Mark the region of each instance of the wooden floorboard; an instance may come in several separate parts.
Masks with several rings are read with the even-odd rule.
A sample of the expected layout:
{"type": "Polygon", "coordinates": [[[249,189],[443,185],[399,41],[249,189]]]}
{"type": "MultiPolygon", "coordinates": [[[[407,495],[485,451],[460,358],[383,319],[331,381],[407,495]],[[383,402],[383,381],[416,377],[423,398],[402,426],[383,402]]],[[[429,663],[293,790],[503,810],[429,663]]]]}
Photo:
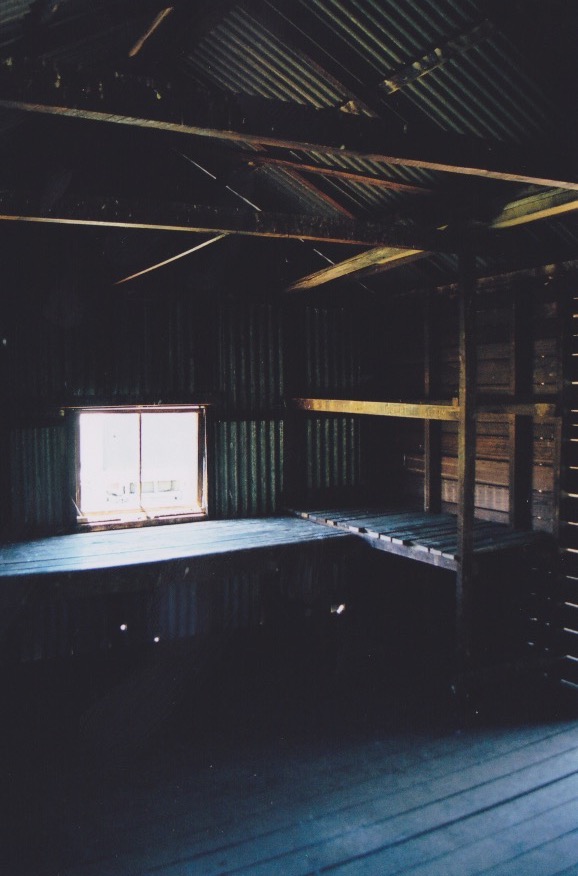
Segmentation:
{"type": "Polygon", "coordinates": [[[482,872],[491,876],[543,876],[557,876],[562,868],[576,868],[578,856],[578,829],[574,829],[543,845],[524,854],[520,854],[512,860],[495,866],[482,872]]]}
{"type": "MultiPolygon", "coordinates": [[[[424,775],[419,770],[420,765],[432,780],[461,769],[461,745],[439,758],[434,757],[435,747],[427,745],[427,763],[420,763],[420,758],[403,748],[397,752],[383,748],[378,758],[371,758],[371,765],[366,763],[368,752],[357,750],[362,772],[386,767],[385,775],[356,782],[350,778],[346,788],[329,787],[327,778],[322,779],[321,786],[325,793],[313,784],[306,795],[304,786],[296,784],[294,788],[286,788],[282,802],[277,799],[271,812],[271,797],[267,792],[252,796],[250,807],[245,802],[238,812],[238,822],[221,823],[221,829],[226,832],[226,838],[214,838],[212,851],[211,843],[201,832],[208,822],[201,817],[200,823],[195,819],[196,840],[191,836],[173,850],[178,853],[179,861],[175,867],[194,862],[200,872],[220,872],[221,862],[227,856],[227,866],[253,865],[263,858],[265,848],[285,851],[290,842],[295,846],[295,831],[318,838],[322,827],[321,816],[325,811],[324,822],[335,824],[338,835],[344,823],[360,805],[368,809],[381,803],[384,797],[384,783],[387,782],[386,801],[402,793],[419,793],[424,781],[424,775]],[[305,828],[294,828],[304,822],[305,828]]],[[[333,753],[325,766],[330,762],[341,782],[347,768],[356,754],[353,750],[348,758],[343,756],[334,763],[333,753]]],[[[492,750],[484,743],[473,746],[473,757],[481,757],[483,763],[492,750]]],[[[141,837],[131,836],[133,843],[138,839],[145,844],[150,835],[150,826],[141,837]]],[[[304,770],[297,770],[294,779],[306,780],[304,770]]],[[[239,772],[241,792],[244,777],[239,772]]],[[[187,800],[186,794],[182,802],[186,808],[187,800]]],[[[309,770],[316,761],[309,761],[309,770]]],[[[500,746],[500,740],[493,739],[500,746]]],[[[181,808],[182,815],[187,809],[181,808]]]]}
{"type": "Polygon", "coordinates": [[[138,758],[109,762],[102,770],[80,766],[68,780],[50,771],[36,778],[40,792],[27,816],[35,814],[34,841],[39,844],[39,858],[28,868],[11,865],[10,874],[77,876],[207,876],[226,873],[285,876],[328,872],[346,876],[405,873],[415,876],[471,876],[475,873],[553,874],[578,864],[578,844],[570,851],[578,810],[578,721],[494,724],[456,732],[444,725],[437,728],[417,722],[403,732],[393,727],[351,737],[338,728],[313,736],[283,734],[235,745],[233,731],[226,746],[182,739],[138,758]]]}
{"type": "MultiPolygon", "coordinates": [[[[379,851],[386,845],[392,847],[403,845],[409,853],[414,840],[472,817],[481,810],[501,805],[541,787],[555,778],[565,778],[570,774],[576,777],[576,750],[521,769],[496,777],[494,769],[484,772],[494,777],[477,786],[479,771],[460,773],[450,781],[442,779],[408,791],[396,793],[394,798],[384,793],[383,799],[363,803],[353,811],[342,812],[293,829],[269,842],[262,839],[235,850],[235,858],[224,857],[223,850],[215,856],[196,859],[196,872],[203,876],[222,872],[224,859],[227,872],[262,874],[273,872],[278,876],[292,876],[336,868],[345,860],[367,858],[370,853],[379,851]]],[[[380,861],[375,860],[373,873],[394,872],[384,869],[380,861]]],[[[494,765],[501,774],[501,768],[510,769],[511,763],[494,765]]],[[[178,869],[165,870],[167,876],[176,876],[178,869]]],[[[355,863],[351,872],[357,872],[355,863]]]]}
{"type": "Polygon", "coordinates": [[[399,872],[409,876],[473,876],[498,863],[502,864],[517,857],[520,849],[547,842],[553,837],[557,838],[575,825],[575,811],[578,804],[578,779],[574,776],[513,801],[496,807],[488,811],[390,848],[381,853],[335,868],[333,872],[342,876],[358,876],[362,874],[399,872]]]}

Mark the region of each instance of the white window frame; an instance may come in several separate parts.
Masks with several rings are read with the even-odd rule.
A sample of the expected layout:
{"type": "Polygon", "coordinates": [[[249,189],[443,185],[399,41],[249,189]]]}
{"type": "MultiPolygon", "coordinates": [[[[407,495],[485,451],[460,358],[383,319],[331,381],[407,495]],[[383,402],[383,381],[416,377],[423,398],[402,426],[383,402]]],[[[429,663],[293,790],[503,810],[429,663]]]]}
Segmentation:
{"type": "MultiPolygon", "coordinates": [[[[84,529],[123,528],[200,519],[204,518],[208,515],[207,494],[207,409],[205,405],[193,405],[171,406],[166,405],[144,406],[88,406],[75,409],[76,420],[75,427],[75,502],[78,526],[84,529]],[[157,513],[148,509],[115,510],[83,513],[82,508],[80,462],[81,458],[80,437],[80,418],[82,414],[100,413],[109,414],[152,414],[156,415],[192,412],[198,414],[197,470],[197,500],[195,509],[186,508],[182,510],[163,507],[157,513]]],[[[142,474],[138,489],[142,492],[142,474]]],[[[139,443],[139,471],[141,447],[139,443]]],[[[139,441],[140,442],[140,424],[139,420],[139,441]]]]}

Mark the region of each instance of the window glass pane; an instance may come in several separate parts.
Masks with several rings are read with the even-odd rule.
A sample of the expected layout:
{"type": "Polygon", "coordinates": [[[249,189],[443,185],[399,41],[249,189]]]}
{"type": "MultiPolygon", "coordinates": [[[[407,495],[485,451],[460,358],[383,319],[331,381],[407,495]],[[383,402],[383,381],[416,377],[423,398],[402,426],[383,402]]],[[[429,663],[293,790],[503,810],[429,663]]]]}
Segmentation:
{"type": "Polygon", "coordinates": [[[198,497],[198,431],[199,415],[193,411],[179,413],[143,413],[141,427],[142,505],[147,511],[187,508],[191,510],[199,510],[198,497]]]}
{"type": "Polygon", "coordinates": [[[139,487],[139,414],[103,413],[82,413],[79,418],[80,438],[80,506],[83,514],[138,509],[140,504],[139,487]]]}

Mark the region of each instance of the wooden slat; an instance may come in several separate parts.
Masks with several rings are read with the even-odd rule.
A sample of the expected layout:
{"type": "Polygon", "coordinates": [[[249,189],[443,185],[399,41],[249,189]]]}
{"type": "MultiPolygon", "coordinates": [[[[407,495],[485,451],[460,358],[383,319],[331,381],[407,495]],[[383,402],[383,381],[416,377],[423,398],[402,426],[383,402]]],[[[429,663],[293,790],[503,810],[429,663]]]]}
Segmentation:
{"type": "MultiPolygon", "coordinates": [[[[322,511],[298,511],[294,513],[329,527],[341,528],[361,536],[374,547],[423,562],[455,569],[459,551],[457,515],[444,513],[434,514],[418,511],[359,511],[352,513],[326,509],[322,511]]],[[[471,549],[473,554],[483,554],[530,545],[540,539],[540,533],[528,531],[514,531],[509,527],[500,523],[475,519],[473,523],[471,535],[471,549]]]]}
{"type": "MultiPolygon", "coordinates": [[[[505,461],[476,458],[476,483],[494,486],[507,487],[509,482],[509,463],[505,461]]],[[[533,466],[532,484],[534,491],[552,492],[553,486],[553,471],[552,466],[544,464],[538,464],[533,466]]],[[[441,460],[441,472],[442,478],[455,480],[457,476],[457,457],[443,456],[441,460]]],[[[424,474],[424,457],[412,454],[405,454],[405,467],[408,471],[424,474]]],[[[575,490],[578,491],[578,470],[576,477],[572,482],[575,486],[575,490]]]]}

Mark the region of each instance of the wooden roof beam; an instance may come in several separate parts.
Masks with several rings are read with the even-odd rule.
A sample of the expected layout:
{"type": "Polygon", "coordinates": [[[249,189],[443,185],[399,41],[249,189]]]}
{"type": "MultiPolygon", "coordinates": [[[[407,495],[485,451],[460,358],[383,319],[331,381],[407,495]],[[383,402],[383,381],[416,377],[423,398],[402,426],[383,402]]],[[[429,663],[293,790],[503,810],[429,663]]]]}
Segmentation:
{"type": "Polygon", "coordinates": [[[418,246],[436,251],[454,252],[458,245],[448,233],[421,234],[417,231],[393,225],[384,225],[306,215],[276,214],[255,211],[227,209],[185,204],[126,202],[111,198],[92,198],[80,202],[62,199],[52,206],[43,205],[41,199],[5,192],[0,194],[0,220],[60,224],[131,228],[197,233],[236,234],[255,237],[320,241],[343,244],[370,246],[388,244],[392,246],[414,248],[418,246]]]}
{"type": "Polygon", "coordinates": [[[321,165],[304,163],[277,158],[269,155],[258,155],[250,153],[242,158],[248,165],[281,167],[294,170],[300,173],[310,174],[330,177],[352,182],[399,192],[414,194],[432,194],[433,190],[424,186],[406,183],[400,180],[380,177],[349,170],[321,165]]]}
{"type": "Polygon", "coordinates": [[[43,73],[19,75],[14,68],[7,68],[0,75],[0,106],[9,109],[139,127],[204,138],[355,157],[455,174],[567,189],[578,191],[578,180],[568,157],[558,156],[558,149],[553,147],[552,154],[525,154],[520,148],[497,142],[432,131],[426,138],[392,133],[391,126],[377,119],[343,113],[338,110],[317,110],[311,107],[288,105],[278,101],[248,98],[217,101],[202,94],[175,96],[170,87],[127,76],[116,76],[84,83],[47,68],[43,73]]]}
{"type": "Polygon", "coordinates": [[[384,269],[402,266],[425,257],[430,254],[422,250],[403,249],[388,247],[379,247],[364,252],[301,278],[287,287],[286,291],[300,291],[316,287],[332,281],[356,274],[364,273],[377,267],[384,269]]]}
{"type": "MultiPolygon", "coordinates": [[[[387,247],[377,247],[301,278],[289,285],[286,291],[295,291],[313,288],[334,280],[353,275],[376,273],[407,264],[430,255],[427,251],[402,249],[387,247]]],[[[553,191],[541,192],[511,202],[502,207],[484,227],[495,238],[494,233],[503,229],[555,217],[562,214],[578,210],[578,198],[573,192],[562,189],[553,191]]]]}

